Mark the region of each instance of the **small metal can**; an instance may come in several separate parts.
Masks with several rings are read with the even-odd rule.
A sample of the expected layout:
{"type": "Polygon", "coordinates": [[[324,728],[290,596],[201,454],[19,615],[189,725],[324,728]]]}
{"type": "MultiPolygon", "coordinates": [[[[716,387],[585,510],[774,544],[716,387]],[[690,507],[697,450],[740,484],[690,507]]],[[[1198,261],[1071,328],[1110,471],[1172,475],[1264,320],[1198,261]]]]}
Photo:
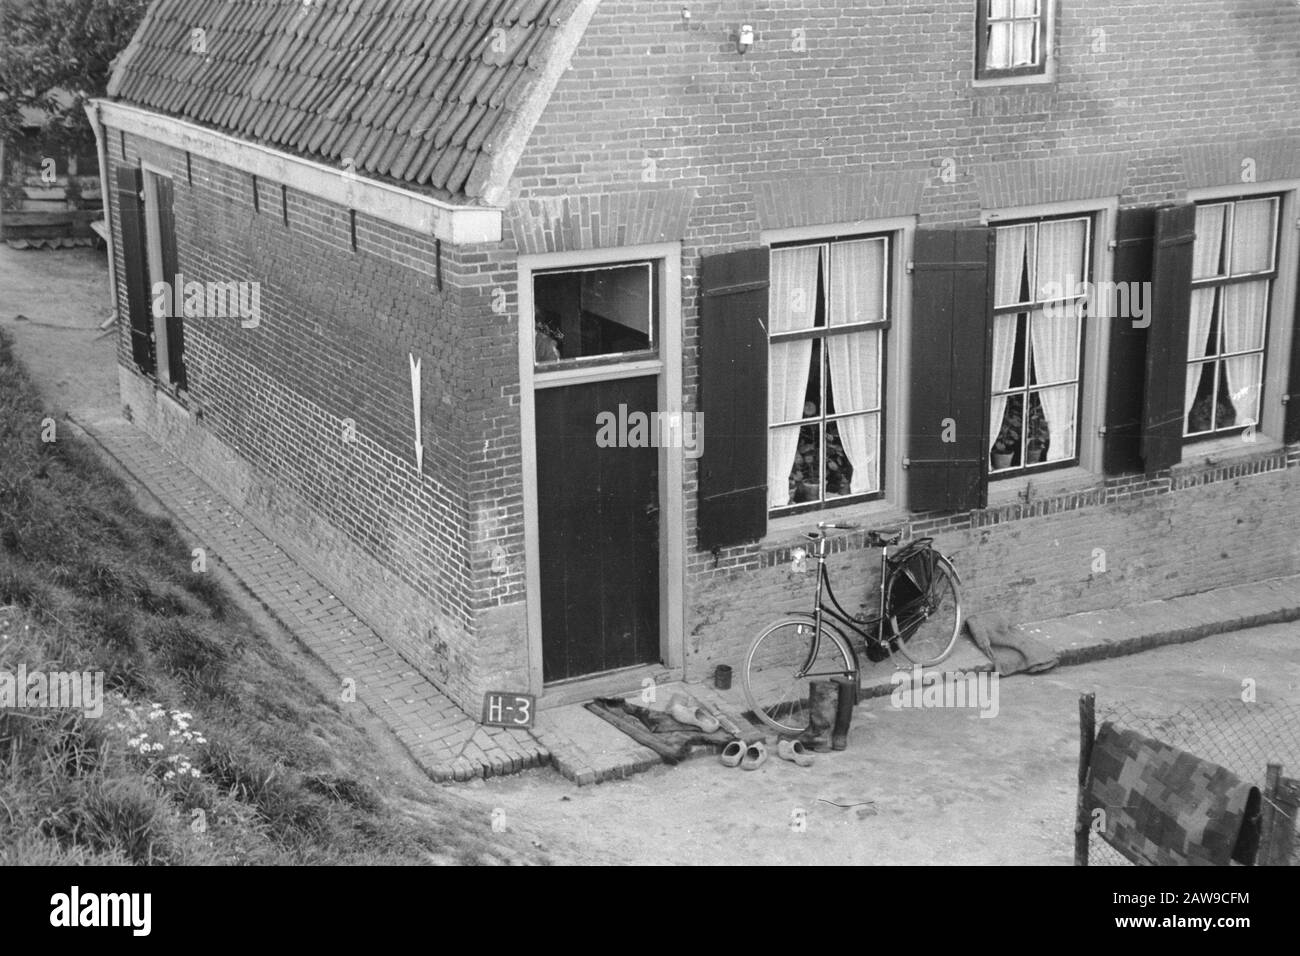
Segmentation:
{"type": "Polygon", "coordinates": [[[715,688],[721,690],[727,690],[731,688],[732,680],[732,668],[728,665],[717,665],[715,672],[715,688]]]}

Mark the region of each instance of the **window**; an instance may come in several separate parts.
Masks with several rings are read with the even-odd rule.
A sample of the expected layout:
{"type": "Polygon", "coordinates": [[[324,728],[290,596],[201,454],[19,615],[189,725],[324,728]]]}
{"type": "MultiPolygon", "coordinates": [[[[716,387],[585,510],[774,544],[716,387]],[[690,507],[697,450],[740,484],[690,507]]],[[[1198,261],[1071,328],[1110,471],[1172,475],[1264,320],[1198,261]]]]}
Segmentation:
{"type": "Polygon", "coordinates": [[[769,312],[768,505],[770,510],[805,510],[877,496],[881,493],[882,380],[885,330],[888,326],[889,237],[867,236],[772,248],[771,254],[769,312]]]}
{"type": "Polygon", "coordinates": [[[1042,74],[1046,72],[1048,35],[1047,28],[1047,0],[979,0],[977,18],[976,79],[991,79],[1042,74]]]}
{"type": "Polygon", "coordinates": [[[651,356],[657,352],[656,329],[657,275],[651,262],[632,263],[535,273],[533,280],[535,367],[540,371],[567,367],[588,360],[609,361],[651,356]]]}
{"type": "Polygon", "coordinates": [[[1276,250],[1280,201],[1276,196],[1204,203],[1196,207],[1196,219],[1184,408],[1184,437],[1209,438],[1225,431],[1258,424],[1261,404],[1267,317],[1273,282],[1277,275],[1276,250]]]}
{"type": "Polygon", "coordinates": [[[150,291],[154,341],[157,361],[155,373],[157,382],[175,392],[187,389],[187,379],[184,345],[183,316],[174,311],[175,293],[172,287],[180,278],[177,260],[174,207],[174,190],[171,178],[146,168],[143,175],[144,216],[144,266],[150,291]]]}
{"type": "Polygon", "coordinates": [[[1086,216],[1032,221],[1002,226],[996,229],[989,459],[991,476],[999,477],[1027,470],[1076,461],[1084,317],[1090,274],[1091,218],[1086,216]]]}

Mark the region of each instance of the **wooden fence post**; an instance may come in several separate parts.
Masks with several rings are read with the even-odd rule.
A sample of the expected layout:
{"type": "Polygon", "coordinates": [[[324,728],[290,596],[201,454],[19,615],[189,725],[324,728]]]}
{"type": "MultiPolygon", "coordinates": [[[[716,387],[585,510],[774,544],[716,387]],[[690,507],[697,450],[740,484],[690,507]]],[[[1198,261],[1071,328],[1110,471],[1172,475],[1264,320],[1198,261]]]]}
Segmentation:
{"type": "Polygon", "coordinates": [[[1081,695],[1079,700],[1080,746],[1075,832],[1075,850],[1074,861],[1076,866],[1088,866],[1090,820],[1085,806],[1086,787],[1091,755],[1095,738],[1095,693],[1081,695]]]}

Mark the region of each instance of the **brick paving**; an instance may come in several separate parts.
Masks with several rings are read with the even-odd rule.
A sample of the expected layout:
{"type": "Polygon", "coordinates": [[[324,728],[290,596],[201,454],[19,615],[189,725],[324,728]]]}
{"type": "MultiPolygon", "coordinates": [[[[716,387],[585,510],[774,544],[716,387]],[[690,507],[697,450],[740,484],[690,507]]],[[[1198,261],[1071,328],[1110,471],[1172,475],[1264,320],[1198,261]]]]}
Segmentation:
{"type": "MultiPolygon", "coordinates": [[[[78,414],[77,423],[112,460],[154,496],[211,559],[219,559],[270,612],[342,682],[354,680],[357,698],[388,726],[420,766],[435,781],[459,781],[514,773],[547,763],[579,786],[623,777],[659,764],[659,757],[577,704],[540,711],[532,732],[481,726],[417,671],[302,566],[221,495],[129,421],[78,414]]],[[[1049,643],[1064,665],[1077,664],[1255,626],[1300,619],[1300,576],[1291,576],[1137,605],[1018,625],[1019,629],[1049,643]]],[[[665,696],[681,689],[738,713],[745,709],[738,679],[727,693],[702,684],[669,684],[658,689],[665,696]]],[[[864,660],[863,696],[887,695],[893,688],[891,663],[868,665],[864,660]]],[[[965,639],[944,667],[949,671],[987,669],[992,665],[965,639]]]]}
{"type": "MultiPolygon", "coordinates": [[[[448,781],[515,772],[551,761],[551,751],[540,739],[554,718],[549,712],[538,717],[538,733],[480,726],[394,650],[320,582],[223,497],[131,423],[121,419],[90,419],[79,416],[77,422],[101,448],[162,504],[209,560],[220,560],[274,616],[339,679],[341,695],[351,685],[358,699],[390,728],[410,754],[434,781],[448,781]]],[[[583,761],[569,754],[560,764],[587,770],[583,761]]],[[[552,739],[563,747],[566,739],[558,734],[552,739]]]]}

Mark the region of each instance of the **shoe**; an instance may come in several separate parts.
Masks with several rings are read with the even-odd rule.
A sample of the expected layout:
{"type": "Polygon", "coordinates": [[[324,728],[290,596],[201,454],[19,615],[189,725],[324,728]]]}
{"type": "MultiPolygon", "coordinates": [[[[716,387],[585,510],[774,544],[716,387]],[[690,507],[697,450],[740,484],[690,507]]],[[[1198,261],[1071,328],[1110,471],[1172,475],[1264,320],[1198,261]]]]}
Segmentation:
{"type": "Polygon", "coordinates": [[[837,704],[831,740],[831,750],[840,751],[847,749],[847,737],[856,703],[856,681],[849,677],[834,677],[831,682],[837,689],[837,704]]]}
{"type": "Polygon", "coordinates": [[[740,764],[745,754],[746,746],[742,741],[734,740],[727,744],[719,754],[719,760],[725,766],[734,768],[740,764]]]}
{"type": "Polygon", "coordinates": [[[838,686],[830,681],[811,681],[809,685],[809,726],[797,739],[806,747],[814,752],[823,753],[831,751],[831,731],[835,721],[838,697],[838,686]]]}
{"type": "Polygon", "coordinates": [[[767,760],[768,754],[765,744],[761,741],[757,741],[746,748],[744,756],[741,762],[741,768],[745,770],[755,770],[767,760]]]}
{"type": "Polygon", "coordinates": [[[719,721],[702,708],[682,694],[674,694],[670,701],[668,709],[669,714],[676,720],[681,723],[695,726],[705,733],[713,733],[720,729],[719,721]]]}
{"type": "Polygon", "coordinates": [[[777,752],[779,757],[792,762],[801,767],[811,766],[813,762],[812,756],[798,740],[783,739],[778,742],[777,752]]]}

